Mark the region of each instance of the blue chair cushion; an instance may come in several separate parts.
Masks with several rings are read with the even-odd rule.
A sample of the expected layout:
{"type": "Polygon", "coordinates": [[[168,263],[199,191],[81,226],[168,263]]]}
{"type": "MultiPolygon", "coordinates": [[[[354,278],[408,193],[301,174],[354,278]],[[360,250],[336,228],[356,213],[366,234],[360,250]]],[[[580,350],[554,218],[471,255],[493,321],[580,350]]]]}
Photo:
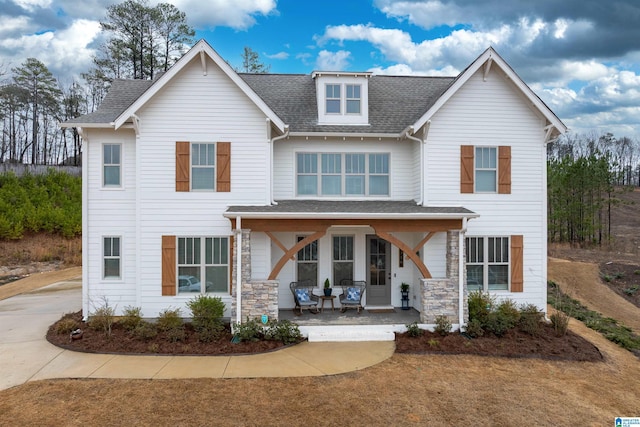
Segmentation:
{"type": "Polygon", "coordinates": [[[359,302],[360,298],[360,288],[350,287],[348,288],[347,289],[347,301],[359,302]]]}
{"type": "Polygon", "coordinates": [[[307,289],[296,289],[295,291],[298,301],[302,303],[303,302],[309,302],[310,300],[309,294],[307,289]]]}

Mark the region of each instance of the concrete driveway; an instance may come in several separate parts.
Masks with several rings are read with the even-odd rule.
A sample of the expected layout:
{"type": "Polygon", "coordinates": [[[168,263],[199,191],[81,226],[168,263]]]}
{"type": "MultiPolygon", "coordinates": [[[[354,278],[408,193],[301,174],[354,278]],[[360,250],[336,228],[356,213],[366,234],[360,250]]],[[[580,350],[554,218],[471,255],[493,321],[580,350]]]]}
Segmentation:
{"type": "Polygon", "coordinates": [[[0,389],[4,389],[21,384],[37,376],[40,371],[65,351],[47,342],[45,338],[46,332],[50,325],[60,318],[65,313],[77,311],[81,308],[81,281],[79,277],[71,280],[56,283],[26,294],[17,295],[7,299],[0,301],[0,389]]]}
{"type": "Polygon", "coordinates": [[[19,294],[0,301],[0,391],[30,381],[57,378],[119,378],[142,379],[219,378],[292,377],[334,375],[362,369],[384,361],[393,355],[395,348],[394,341],[346,342],[305,342],[273,352],[252,355],[234,356],[174,356],[93,354],[65,350],[52,345],[45,338],[48,327],[66,313],[78,311],[81,307],[81,277],[75,277],[23,294],[19,294]]]}

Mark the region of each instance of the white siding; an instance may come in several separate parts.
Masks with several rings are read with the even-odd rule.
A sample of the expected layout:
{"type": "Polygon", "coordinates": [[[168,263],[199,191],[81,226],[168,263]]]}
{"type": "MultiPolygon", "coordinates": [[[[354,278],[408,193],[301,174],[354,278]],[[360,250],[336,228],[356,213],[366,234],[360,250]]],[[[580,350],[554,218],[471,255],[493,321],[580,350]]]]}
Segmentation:
{"type": "Polygon", "coordinates": [[[530,108],[528,103],[503,74],[494,67],[485,82],[481,72],[476,73],[444,106],[432,119],[426,148],[427,204],[445,206],[463,206],[481,215],[469,222],[467,235],[484,235],[505,236],[517,234],[524,234],[524,293],[503,292],[499,296],[508,297],[519,302],[531,302],[546,310],[546,279],[543,274],[546,263],[546,243],[544,199],[546,195],[543,176],[546,165],[543,128],[544,120],[530,108]],[[461,145],[511,146],[511,173],[512,189],[511,194],[460,194],[460,149],[461,145]]]}

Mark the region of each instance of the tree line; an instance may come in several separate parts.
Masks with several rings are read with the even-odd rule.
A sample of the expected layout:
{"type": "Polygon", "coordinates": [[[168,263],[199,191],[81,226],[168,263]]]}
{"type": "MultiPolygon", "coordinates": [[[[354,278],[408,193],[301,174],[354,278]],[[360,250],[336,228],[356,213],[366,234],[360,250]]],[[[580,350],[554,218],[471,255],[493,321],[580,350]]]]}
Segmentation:
{"type": "Polygon", "coordinates": [[[567,134],[547,146],[548,196],[548,238],[550,242],[565,242],[581,245],[601,245],[609,242],[611,234],[611,208],[622,201],[617,195],[633,186],[640,186],[640,145],[637,141],[624,137],[617,140],[611,133],[598,136],[594,134],[588,135],[567,134]]]}
{"type": "MultiPolygon", "coordinates": [[[[75,129],[58,129],[58,123],[95,111],[107,92],[113,79],[154,79],[177,61],[194,42],[195,31],[187,22],[186,14],[170,3],[161,3],[151,7],[148,0],[127,0],[122,3],[107,7],[105,18],[100,24],[106,40],[93,58],[91,69],[70,84],[65,86],[52,74],[45,64],[36,58],[29,58],[18,66],[8,70],[0,64],[0,118],[2,129],[0,144],[0,163],[5,162],[50,165],[64,164],[78,166],[81,158],[81,138],[75,129]]],[[[240,71],[259,73],[268,71],[269,67],[261,63],[257,53],[245,47],[240,71]]]]}

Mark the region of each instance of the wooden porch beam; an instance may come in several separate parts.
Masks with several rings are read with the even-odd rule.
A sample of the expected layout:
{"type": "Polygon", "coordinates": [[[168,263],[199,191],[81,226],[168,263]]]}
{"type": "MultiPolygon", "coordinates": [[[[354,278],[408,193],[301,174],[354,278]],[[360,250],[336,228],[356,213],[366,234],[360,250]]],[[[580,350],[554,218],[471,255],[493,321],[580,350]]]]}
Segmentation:
{"type": "Polygon", "coordinates": [[[376,235],[392,244],[405,252],[405,253],[414,263],[423,276],[423,278],[433,278],[427,267],[417,255],[410,247],[394,236],[384,231],[375,229],[376,235]]]}
{"type": "MultiPolygon", "coordinates": [[[[325,230],[332,226],[369,226],[375,229],[391,232],[439,232],[451,230],[458,230],[462,229],[462,219],[361,219],[266,219],[242,218],[242,228],[254,231],[285,232],[312,232],[325,230]]],[[[232,227],[235,230],[235,219],[230,219],[232,227]]]]}
{"type": "MultiPolygon", "coordinates": [[[[263,232],[284,252],[286,253],[288,250],[285,245],[281,243],[271,232],[267,231],[263,232]]],[[[295,260],[295,257],[293,256],[289,259],[294,260],[295,260]]]]}
{"type": "Polygon", "coordinates": [[[275,280],[278,276],[281,270],[288,261],[291,258],[300,250],[308,244],[321,238],[326,234],[326,227],[324,230],[318,231],[306,237],[300,241],[296,243],[293,247],[285,252],[271,272],[269,276],[268,280],[275,280]]]}
{"type": "Polygon", "coordinates": [[[419,242],[413,250],[414,253],[416,253],[432,238],[435,234],[435,232],[430,232],[432,233],[427,233],[423,239],[419,242]]]}

